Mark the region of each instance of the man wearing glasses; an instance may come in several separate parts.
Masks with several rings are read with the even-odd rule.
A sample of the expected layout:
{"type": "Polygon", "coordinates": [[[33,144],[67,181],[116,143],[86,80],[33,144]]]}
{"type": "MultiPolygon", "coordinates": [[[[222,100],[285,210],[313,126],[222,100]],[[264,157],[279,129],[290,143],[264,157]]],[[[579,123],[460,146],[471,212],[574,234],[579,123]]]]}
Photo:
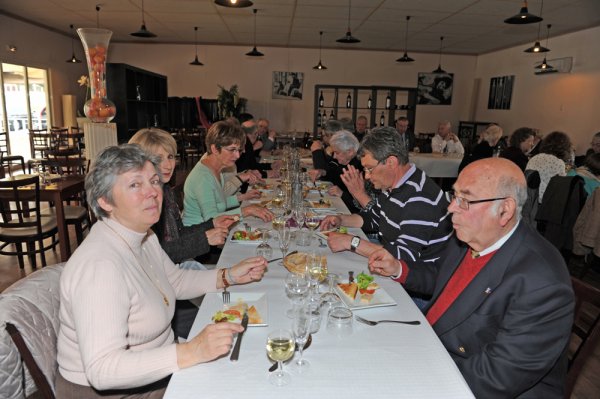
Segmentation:
{"type": "MultiPolygon", "coordinates": [[[[345,234],[329,234],[328,243],[333,252],[350,250],[367,257],[382,247],[395,257],[411,265],[417,261],[423,261],[429,264],[434,264],[438,261],[446,243],[452,234],[447,208],[448,203],[443,193],[437,184],[409,162],[407,149],[399,139],[397,131],[391,127],[380,127],[372,130],[362,141],[358,156],[364,169],[365,176],[381,194],[369,203],[357,214],[328,216],[322,221],[321,228],[325,230],[342,226],[351,227],[360,227],[367,232],[377,232],[381,245],[345,234]]],[[[427,304],[419,299],[428,299],[417,291],[411,293],[419,307],[427,304]]]]}
{"type": "Polygon", "coordinates": [[[439,267],[411,267],[382,250],[373,253],[369,259],[369,267],[372,272],[395,279],[409,289],[432,293],[432,299],[426,311],[427,319],[456,363],[476,397],[517,397],[562,398],[567,366],[566,352],[573,320],[574,299],[568,271],[561,255],[554,247],[526,224],[521,222],[521,209],[527,197],[527,189],[524,175],[517,165],[508,160],[500,158],[487,158],[468,165],[460,174],[449,197],[451,202],[447,210],[452,213],[452,223],[456,233],[447,246],[439,267]]]}

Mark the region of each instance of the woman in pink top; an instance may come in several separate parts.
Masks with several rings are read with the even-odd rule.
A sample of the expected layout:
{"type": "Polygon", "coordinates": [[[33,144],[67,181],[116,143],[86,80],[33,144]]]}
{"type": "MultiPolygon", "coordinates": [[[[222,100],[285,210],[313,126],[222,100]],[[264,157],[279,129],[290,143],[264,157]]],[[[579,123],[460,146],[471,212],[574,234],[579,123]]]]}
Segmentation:
{"type": "Polygon", "coordinates": [[[240,325],[229,323],[211,324],[187,343],[175,344],[171,323],[176,299],[188,299],[235,284],[243,284],[262,279],[267,263],[263,257],[249,258],[230,268],[214,270],[187,270],[177,267],[162,249],[156,236],[150,228],[161,217],[162,189],[158,170],[159,159],[146,153],[137,144],[105,148],[86,177],[85,184],[88,200],[99,221],[95,223],[86,239],[69,260],[61,276],[58,351],[59,372],[56,383],[56,396],[60,398],[98,398],[102,397],[119,398],[134,394],[138,397],[162,398],[169,377],[174,371],[217,358],[230,350],[233,334],[244,330],[240,325]]]}

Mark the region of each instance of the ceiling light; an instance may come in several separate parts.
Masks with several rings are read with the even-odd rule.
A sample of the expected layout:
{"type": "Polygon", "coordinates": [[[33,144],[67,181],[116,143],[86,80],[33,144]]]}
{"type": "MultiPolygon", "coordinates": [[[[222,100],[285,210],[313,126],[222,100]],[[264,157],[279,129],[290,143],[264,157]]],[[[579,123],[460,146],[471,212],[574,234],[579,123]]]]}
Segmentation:
{"type": "MultiPolygon", "coordinates": [[[[538,26],[537,39],[534,44],[535,45],[524,50],[524,52],[529,53],[538,53],[551,51],[548,48],[541,46],[540,41],[541,21],[540,23],[539,21],[538,26]]],[[[542,16],[543,10],[543,0],[542,0],[540,10],[540,17],[542,16]]]]}
{"type": "Polygon", "coordinates": [[[544,19],[528,12],[528,8],[527,1],[523,1],[522,7],[519,13],[509,18],[504,20],[505,23],[512,24],[526,24],[540,22],[544,19]]]}
{"type": "Polygon", "coordinates": [[[351,19],[351,0],[349,0],[348,17],[348,25],[346,35],[341,38],[336,40],[337,42],[346,44],[359,43],[360,41],[359,39],[352,36],[351,31],[350,25],[351,19]]]}
{"type": "Polygon", "coordinates": [[[130,34],[132,36],[144,38],[152,38],[157,36],[157,35],[147,30],[145,23],[144,16],[144,0],[142,0],[142,6],[141,10],[142,14],[142,23],[141,28],[137,31],[130,34]]]}
{"type": "Polygon", "coordinates": [[[415,60],[407,55],[407,47],[408,27],[409,21],[411,17],[407,15],[406,20],[405,40],[405,42],[404,55],[396,60],[397,62],[404,63],[412,62],[415,60]]]}
{"type": "Polygon", "coordinates": [[[442,69],[441,64],[442,50],[442,46],[444,38],[444,36],[441,36],[440,39],[439,59],[438,68],[431,73],[446,73],[446,71],[442,69]]]}
{"type": "Polygon", "coordinates": [[[65,61],[68,63],[81,63],[82,61],[76,58],[74,51],[74,44],[73,29],[74,27],[71,23],[70,28],[71,43],[72,49],[72,57],[69,59],[65,61]]]}
{"type": "Polygon", "coordinates": [[[254,46],[252,50],[245,55],[255,57],[260,57],[264,56],[264,54],[257,50],[256,43],[256,19],[257,9],[253,9],[254,17],[254,46]]]}
{"type": "Polygon", "coordinates": [[[16,53],[17,51],[17,47],[14,45],[8,45],[7,48],[8,51],[12,53],[16,53]]]}
{"type": "Polygon", "coordinates": [[[194,27],[195,45],[195,59],[191,62],[188,64],[193,65],[200,66],[205,65],[198,60],[197,45],[197,33],[198,27],[194,27]]]}
{"type": "MultiPolygon", "coordinates": [[[[547,63],[546,58],[545,56],[542,63],[534,68],[539,69],[540,69],[544,71],[544,72],[548,72],[551,70],[557,71],[554,67],[547,63]]],[[[548,46],[549,34],[552,25],[548,23],[547,27],[547,31],[546,46],[548,46]]]]}
{"type": "Polygon", "coordinates": [[[215,0],[214,3],[221,6],[225,7],[234,8],[242,8],[249,7],[253,5],[253,2],[249,0],[215,0]]]}
{"type": "Polygon", "coordinates": [[[318,70],[325,70],[328,68],[322,64],[321,59],[322,43],[322,39],[323,31],[320,31],[319,53],[319,61],[317,65],[313,67],[313,69],[318,70]]]}

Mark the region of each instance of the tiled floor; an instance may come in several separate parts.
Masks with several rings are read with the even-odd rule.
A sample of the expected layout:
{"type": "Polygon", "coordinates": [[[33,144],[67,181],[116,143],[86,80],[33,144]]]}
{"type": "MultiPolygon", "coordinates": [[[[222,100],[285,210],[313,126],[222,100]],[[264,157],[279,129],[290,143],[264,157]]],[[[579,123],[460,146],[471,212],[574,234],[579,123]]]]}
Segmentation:
{"type": "MultiPolygon", "coordinates": [[[[598,346],[579,379],[572,398],[579,399],[595,399],[600,397],[600,370],[600,346],[598,346]]],[[[17,261],[11,257],[0,255],[0,292],[21,278],[32,272],[28,262],[23,270],[19,269],[17,261]]],[[[600,288],[600,273],[593,271],[589,271],[583,280],[599,288],[600,288]]],[[[575,258],[570,262],[569,266],[571,271],[574,275],[578,275],[582,263],[581,259],[575,258]]],[[[58,252],[47,251],[46,255],[48,264],[54,264],[59,260],[58,252]]],[[[71,247],[74,251],[77,245],[75,238],[75,233],[72,227],[70,231],[71,243],[71,247]]]]}

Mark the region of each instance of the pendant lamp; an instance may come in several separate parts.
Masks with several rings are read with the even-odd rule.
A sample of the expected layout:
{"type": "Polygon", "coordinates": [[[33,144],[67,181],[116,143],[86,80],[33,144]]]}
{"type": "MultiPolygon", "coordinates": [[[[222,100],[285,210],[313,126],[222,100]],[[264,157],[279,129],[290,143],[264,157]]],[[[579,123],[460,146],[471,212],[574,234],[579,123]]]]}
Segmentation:
{"type": "MultiPolygon", "coordinates": [[[[552,72],[558,72],[553,66],[547,63],[546,57],[544,57],[542,64],[539,65],[535,67],[535,68],[547,73],[552,72]]],[[[547,27],[547,31],[546,46],[548,46],[549,34],[552,25],[548,23],[547,27]]]]}
{"type": "MultiPolygon", "coordinates": [[[[530,47],[524,50],[524,52],[529,53],[538,53],[551,51],[546,47],[542,46],[541,47],[540,40],[541,22],[539,22],[538,25],[537,39],[532,47],[530,47]]],[[[541,4],[540,13],[540,17],[542,16],[543,10],[543,0],[542,0],[541,4]]]]}
{"type": "Polygon", "coordinates": [[[82,61],[76,58],[74,51],[74,44],[73,29],[74,27],[71,23],[70,28],[71,41],[72,49],[72,57],[69,59],[65,61],[68,63],[81,63],[82,61]]]}
{"type": "Polygon", "coordinates": [[[142,14],[142,24],[139,30],[130,34],[131,36],[145,38],[152,38],[158,36],[148,30],[147,29],[145,24],[144,15],[144,0],[142,0],[142,6],[141,10],[142,14]]]}
{"type": "Polygon", "coordinates": [[[317,65],[313,67],[313,69],[318,70],[326,70],[327,68],[327,67],[323,65],[321,61],[322,43],[322,39],[323,31],[320,31],[319,53],[319,61],[317,65]]]}
{"type": "Polygon", "coordinates": [[[359,43],[360,41],[359,39],[352,36],[351,31],[350,25],[351,19],[351,0],[349,0],[348,17],[348,25],[346,35],[341,38],[336,40],[337,42],[346,44],[359,43]]]}
{"type": "Polygon", "coordinates": [[[505,23],[512,24],[528,24],[532,23],[541,22],[543,18],[529,13],[527,1],[525,0],[523,3],[519,13],[518,14],[504,20],[505,23]]]}
{"type": "Polygon", "coordinates": [[[195,59],[191,62],[188,64],[192,65],[199,66],[205,65],[198,60],[197,45],[197,34],[198,26],[194,27],[195,45],[195,59]]]}
{"type": "Polygon", "coordinates": [[[231,8],[244,8],[249,7],[253,5],[253,2],[249,0],[215,0],[214,3],[221,6],[231,8]]]}
{"type": "Polygon", "coordinates": [[[406,20],[405,40],[405,48],[404,55],[396,60],[398,62],[403,63],[414,62],[414,59],[408,56],[407,51],[407,47],[408,27],[409,21],[411,17],[407,15],[406,20]]]}
{"type": "Polygon", "coordinates": [[[439,59],[439,63],[437,69],[436,69],[431,73],[446,73],[446,71],[442,69],[441,64],[442,50],[442,46],[444,38],[444,36],[441,36],[440,39],[439,59]]]}
{"type": "Polygon", "coordinates": [[[264,54],[257,50],[256,43],[256,19],[257,9],[253,9],[254,17],[254,45],[253,49],[249,52],[245,54],[248,56],[255,57],[260,57],[264,56],[264,54]]]}

